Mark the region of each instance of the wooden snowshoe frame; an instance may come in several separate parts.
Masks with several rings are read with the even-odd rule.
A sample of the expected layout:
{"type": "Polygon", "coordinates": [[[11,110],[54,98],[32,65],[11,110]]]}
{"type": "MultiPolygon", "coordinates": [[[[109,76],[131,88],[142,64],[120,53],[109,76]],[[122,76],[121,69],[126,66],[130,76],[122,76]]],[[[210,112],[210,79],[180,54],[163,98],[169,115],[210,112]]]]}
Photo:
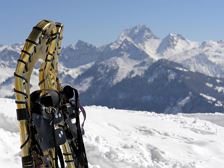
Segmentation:
{"type": "MultiPolygon", "coordinates": [[[[60,55],[63,29],[63,24],[54,22],[46,20],[41,20],[37,25],[33,27],[32,31],[26,40],[19,59],[17,65],[15,73],[15,95],[17,107],[17,118],[19,122],[19,131],[20,135],[21,151],[22,163],[24,168],[35,168],[36,166],[34,162],[36,156],[32,155],[31,141],[29,129],[30,119],[31,114],[30,107],[30,78],[35,66],[37,66],[38,61],[42,62],[41,63],[39,69],[39,85],[42,96],[48,89],[53,90],[60,91],[60,85],[58,77],[58,56],[60,55]]],[[[67,140],[61,147],[63,153],[68,154],[63,156],[65,161],[68,168],[75,168],[74,163],[70,161],[74,159],[71,154],[71,149],[67,140]]],[[[54,148],[42,152],[45,156],[49,157],[52,168],[56,167],[54,159],[55,155],[54,148]]],[[[45,167],[43,164],[41,167],[45,167]]]]}

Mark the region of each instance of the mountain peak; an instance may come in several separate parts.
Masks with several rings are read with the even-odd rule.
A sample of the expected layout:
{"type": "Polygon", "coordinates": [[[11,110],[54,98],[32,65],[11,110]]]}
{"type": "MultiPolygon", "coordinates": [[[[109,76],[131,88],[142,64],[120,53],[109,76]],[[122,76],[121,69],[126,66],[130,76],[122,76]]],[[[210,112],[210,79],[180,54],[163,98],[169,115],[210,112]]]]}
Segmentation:
{"type": "Polygon", "coordinates": [[[190,47],[191,45],[190,41],[188,40],[180,34],[176,33],[169,33],[162,41],[157,49],[157,52],[161,54],[164,54],[166,51],[171,50],[181,51],[185,49],[190,47]]]}
{"type": "Polygon", "coordinates": [[[131,28],[127,29],[121,33],[118,39],[119,41],[123,41],[124,39],[128,39],[134,41],[136,43],[141,43],[149,39],[157,39],[159,38],[155,36],[151,30],[151,29],[144,25],[137,25],[131,28]]]}
{"type": "Polygon", "coordinates": [[[167,38],[174,41],[177,40],[182,40],[187,41],[185,37],[184,38],[181,34],[175,33],[170,33],[164,38],[167,38]]]}
{"type": "Polygon", "coordinates": [[[88,48],[95,48],[95,46],[89,43],[85,42],[81,40],[78,40],[76,44],[75,45],[76,50],[77,49],[88,48]]]}

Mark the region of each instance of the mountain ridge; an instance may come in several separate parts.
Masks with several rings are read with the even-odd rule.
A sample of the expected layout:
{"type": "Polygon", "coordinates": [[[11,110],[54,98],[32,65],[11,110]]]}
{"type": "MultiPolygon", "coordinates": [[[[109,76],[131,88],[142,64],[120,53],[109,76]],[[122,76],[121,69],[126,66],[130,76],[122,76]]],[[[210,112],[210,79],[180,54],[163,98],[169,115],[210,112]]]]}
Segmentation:
{"type": "MultiPolygon", "coordinates": [[[[169,113],[173,111],[178,112],[202,112],[207,110],[205,108],[191,107],[187,107],[187,102],[198,102],[198,107],[206,106],[211,112],[220,111],[224,111],[221,107],[224,102],[224,98],[220,95],[224,90],[220,83],[211,82],[211,78],[215,81],[219,80],[223,84],[224,70],[224,41],[208,41],[200,44],[189,40],[183,36],[177,33],[171,33],[161,39],[154,34],[151,29],[143,25],[137,25],[122,32],[115,41],[103,46],[97,47],[89,43],[79,40],[75,45],[71,45],[62,48],[62,52],[59,58],[59,77],[63,83],[68,83],[77,87],[80,91],[83,98],[87,104],[92,104],[101,102],[105,105],[112,107],[125,108],[147,110],[153,110],[157,112],[162,112],[169,113]],[[174,86],[182,86],[176,89],[180,92],[186,91],[176,95],[176,97],[167,97],[168,100],[162,99],[166,95],[165,90],[169,90],[171,95],[176,92],[174,86]],[[133,103],[126,101],[132,98],[138,89],[142,91],[138,96],[142,99],[133,103]],[[161,71],[154,66],[161,66],[165,73],[159,74],[153,71],[153,67],[159,72],[161,71]],[[186,87],[186,78],[190,78],[190,83],[197,83],[195,86],[191,85],[191,88],[186,87]],[[152,102],[152,97],[157,100],[156,95],[159,95],[163,102],[152,102]],[[121,100],[117,101],[110,97],[110,92],[114,92],[113,95],[121,100]],[[197,87],[198,83],[205,91],[204,93],[197,87]],[[149,96],[146,93],[151,90],[154,94],[149,96]],[[153,79],[158,75],[161,76],[158,81],[153,79]],[[165,85],[166,83],[171,89],[161,84],[162,80],[165,85]],[[124,90],[129,93],[129,97],[125,95],[124,90]],[[159,86],[159,88],[150,89],[154,86],[159,86]],[[136,84],[136,89],[130,89],[136,84]],[[203,80],[199,81],[195,76],[203,80]],[[91,103],[90,96],[94,100],[91,103]],[[167,65],[172,66],[171,70],[167,65]],[[182,85],[177,84],[180,81],[182,85]],[[143,86],[139,83],[140,80],[143,86]],[[151,75],[153,77],[146,77],[151,75]],[[107,95],[109,98],[107,102],[107,95]],[[143,89],[145,84],[145,90],[143,89]]],[[[13,97],[12,87],[13,81],[13,74],[22,44],[16,44],[11,46],[7,45],[0,45],[0,70],[5,73],[0,75],[0,97],[13,97]]],[[[36,85],[39,76],[35,72],[32,81],[32,89],[39,89],[36,85]]]]}

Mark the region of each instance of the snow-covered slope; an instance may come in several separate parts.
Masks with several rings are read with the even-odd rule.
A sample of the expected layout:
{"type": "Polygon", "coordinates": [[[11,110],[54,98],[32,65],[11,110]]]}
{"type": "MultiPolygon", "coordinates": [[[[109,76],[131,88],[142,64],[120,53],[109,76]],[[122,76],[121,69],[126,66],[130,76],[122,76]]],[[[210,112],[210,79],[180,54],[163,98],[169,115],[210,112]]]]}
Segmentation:
{"type": "MultiPolygon", "coordinates": [[[[165,59],[161,59],[148,66],[147,63],[133,66],[133,71],[127,74],[127,78],[118,78],[120,74],[126,74],[123,71],[129,72],[126,69],[120,70],[118,62],[112,62],[112,60],[106,64],[97,64],[92,67],[81,75],[75,80],[76,88],[81,91],[81,99],[85,105],[101,105],[109,107],[113,107],[123,109],[153,111],[163,113],[176,113],[181,112],[185,113],[206,112],[224,112],[223,104],[224,100],[223,91],[223,86],[224,80],[219,78],[210,77],[199,73],[189,71],[181,65],[177,63],[169,61],[165,59]],[[144,73],[136,72],[134,68],[139,69],[139,66],[146,67],[143,71],[144,73]],[[87,90],[82,90],[83,86],[89,86],[84,88],[87,90]],[[140,75],[133,75],[137,73],[140,75]]],[[[124,64],[129,62],[127,60],[122,62],[124,67],[130,67],[124,64]]],[[[128,65],[132,65],[130,62],[128,65]]]]}
{"type": "MultiPolygon", "coordinates": [[[[177,115],[172,115],[158,114],[151,112],[132,111],[109,109],[105,107],[90,106],[86,107],[87,115],[87,119],[85,127],[86,133],[84,139],[88,158],[91,168],[116,168],[120,167],[125,168],[222,168],[224,163],[223,157],[224,155],[224,127],[219,126],[196,118],[185,117],[181,114],[177,115]]],[[[19,139],[17,125],[15,118],[15,105],[14,100],[0,98],[0,113],[1,117],[0,128],[0,165],[5,168],[17,168],[21,167],[19,155],[19,139]]],[[[213,114],[210,117],[217,115],[213,114]]]]}
{"type": "Polygon", "coordinates": [[[224,77],[224,56],[223,58],[224,50],[224,42],[222,41],[206,41],[208,42],[203,42],[197,47],[195,47],[189,50],[189,49],[175,54],[169,55],[166,56],[167,59],[180,63],[184,66],[192,71],[194,71],[202,73],[211,76],[220,77],[224,77]]]}
{"type": "Polygon", "coordinates": [[[157,49],[157,54],[161,55],[162,56],[169,56],[167,57],[174,55],[178,53],[182,53],[184,51],[189,50],[195,47],[197,47],[198,44],[196,42],[192,42],[183,37],[182,35],[174,33],[171,33],[165,37],[161,42],[158,48],[157,49]]]}

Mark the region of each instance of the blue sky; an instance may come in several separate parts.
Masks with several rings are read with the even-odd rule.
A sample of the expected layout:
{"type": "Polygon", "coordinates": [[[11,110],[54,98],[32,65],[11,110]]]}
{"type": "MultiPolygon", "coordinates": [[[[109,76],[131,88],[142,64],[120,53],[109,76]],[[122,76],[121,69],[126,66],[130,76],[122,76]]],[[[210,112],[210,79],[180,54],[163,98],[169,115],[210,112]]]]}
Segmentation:
{"type": "Polygon", "coordinates": [[[211,40],[219,40],[224,39],[224,0],[37,0],[0,0],[0,19],[1,23],[0,32],[0,44],[11,44],[24,41],[30,32],[33,26],[41,19],[50,19],[56,21],[61,22],[65,25],[64,34],[63,45],[73,44],[79,39],[93,44],[99,46],[111,42],[116,39],[120,32],[127,28],[140,24],[145,24],[158,36],[162,38],[171,32],[177,32],[192,40],[200,41],[211,40]]]}

